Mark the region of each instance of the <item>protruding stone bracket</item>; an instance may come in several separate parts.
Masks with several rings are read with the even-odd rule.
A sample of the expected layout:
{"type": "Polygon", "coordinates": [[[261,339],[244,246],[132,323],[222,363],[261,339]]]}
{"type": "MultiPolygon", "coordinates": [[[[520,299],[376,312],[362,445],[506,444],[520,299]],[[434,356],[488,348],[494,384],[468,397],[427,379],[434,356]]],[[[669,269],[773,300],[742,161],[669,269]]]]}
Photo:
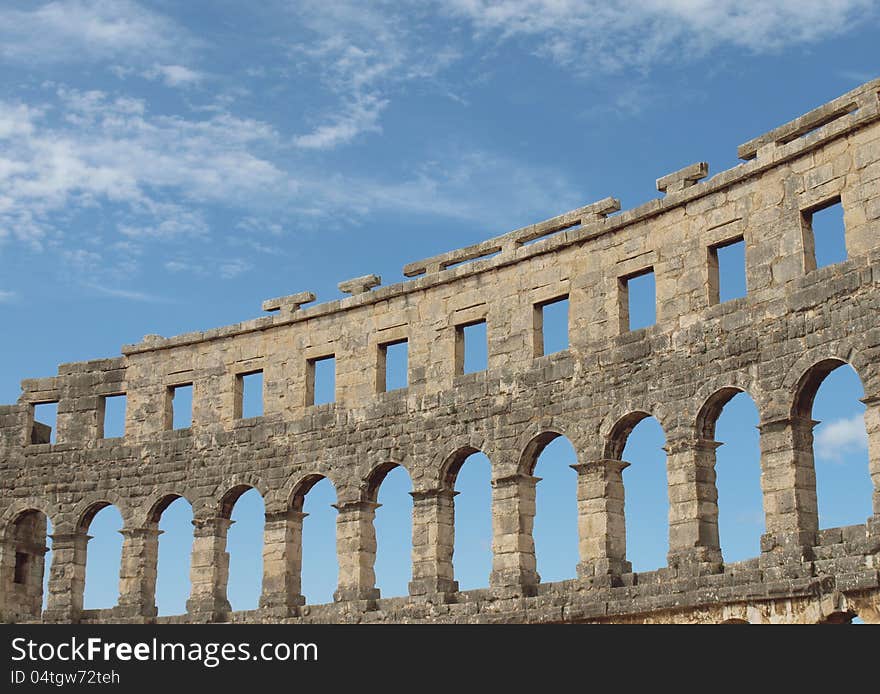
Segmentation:
{"type": "Polygon", "coordinates": [[[581,227],[603,220],[607,215],[620,210],[620,201],[612,196],[535,224],[527,226],[477,244],[445,253],[406,265],[403,271],[404,276],[411,277],[436,273],[464,262],[486,258],[499,253],[509,255],[525,244],[576,227],[581,227]]]}
{"type": "Polygon", "coordinates": [[[709,168],[707,162],[697,162],[657,179],[656,186],[658,191],[668,194],[680,191],[693,185],[708,176],[709,168]]]}
{"type": "Polygon", "coordinates": [[[296,312],[301,306],[316,301],[316,295],[312,292],[307,291],[291,295],[265,300],[262,304],[262,311],[271,313],[274,312],[291,313],[296,312]]]}
{"type": "Polygon", "coordinates": [[[339,283],[338,290],[346,294],[355,295],[365,293],[381,284],[381,277],[373,274],[370,274],[350,279],[339,283]]]}

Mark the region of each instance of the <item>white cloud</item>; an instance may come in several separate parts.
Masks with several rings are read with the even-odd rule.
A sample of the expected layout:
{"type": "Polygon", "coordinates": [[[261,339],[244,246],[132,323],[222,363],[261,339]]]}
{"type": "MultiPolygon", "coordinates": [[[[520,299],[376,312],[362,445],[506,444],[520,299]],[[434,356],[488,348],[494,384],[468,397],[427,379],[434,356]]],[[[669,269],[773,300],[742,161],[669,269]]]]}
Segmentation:
{"type": "Polygon", "coordinates": [[[451,46],[436,46],[436,37],[418,36],[417,18],[410,4],[377,6],[345,0],[330,3],[308,0],[297,5],[298,17],[315,36],[313,42],[296,44],[290,48],[290,56],[303,72],[317,75],[324,86],[336,99],[333,111],[320,113],[316,117],[319,122],[310,132],[294,137],[294,145],[308,149],[331,149],[351,142],[364,133],[380,132],[379,117],[389,104],[391,93],[410,82],[430,80],[460,57],[451,46]]]}
{"type": "Polygon", "coordinates": [[[165,270],[172,273],[187,273],[199,276],[218,276],[222,279],[233,279],[253,268],[251,262],[238,258],[221,260],[211,260],[206,263],[198,263],[177,259],[167,261],[164,265],[165,270]]]}
{"type": "Polygon", "coordinates": [[[187,87],[196,85],[204,80],[206,74],[181,65],[164,65],[156,64],[148,70],[140,74],[147,79],[162,81],[166,86],[173,87],[187,87]]]}
{"type": "Polygon", "coordinates": [[[86,287],[96,292],[105,296],[132,301],[151,303],[173,303],[170,299],[150,293],[133,290],[129,290],[97,284],[85,284],[86,287]]]}
{"type": "Polygon", "coordinates": [[[195,43],[194,39],[169,19],[144,7],[133,0],[57,0],[41,3],[35,7],[29,3],[27,9],[0,9],[0,60],[32,64],[64,63],[113,59],[138,63],[152,57],[175,55],[185,52],[195,43]]]}
{"type": "Polygon", "coordinates": [[[279,137],[266,123],[219,112],[199,121],[176,116],[151,116],[141,100],[113,97],[98,91],[84,92],[59,88],[55,101],[36,107],[0,102],[0,239],[12,236],[39,245],[53,229],[51,215],[108,202],[126,206],[133,220],[120,225],[125,236],[165,237],[206,233],[208,227],[197,212],[188,211],[188,204],[210,202],[251,207],[275,195],[285,195],[291,182],[288,175],[256,151],[273,147],[279,137]],[[56,111],[64,115],[60,122],[52,119],[56,111]]]}
{"type": "Polygon", "coordinates": [[[525,39],[532,41],[536,52],[584,74],[634,68],[649,70],[654,64],[676,62],[727,45],[758,53],[777,50],[785,46],[813,42],[839,34],[869,13],[874,14],[875,4],[872,0],[777,0],[773,2],[743,2],[739,0],[643,0],[637,3],[608,0],[444,0],[437,8],[471,24],[478,38],[495,37],[500,40],[525,39]]]}
{"type": "Polygon", "coordinates": [[[10,291],[0,290],[0,304],[5,303],[11,303],[16,300],[18,296],[16,292],[10,291]]]}
{"type": "Polygon", "coordinates": [[[817,428],[815,440],[817,454],[822,457],[842,463],[847,455],[861,453],[867,450],[867,436],[864,418],[862,414],[856,414],[849,418],[840,419],[820,424],[817,428]]]}
{"type": "Polygon", "coordinates": [[[347,103],[342,106],[343,111],[331,116],[329,122],[319,126],[309,134],[294,137],[294,144],[298,147],[306,149],[331,149],[340,145],[347,144],[363,133],[381,131],[378,122],[379,116],[389,102],[371,94],[358,96],[353,103],[347,103]]]}

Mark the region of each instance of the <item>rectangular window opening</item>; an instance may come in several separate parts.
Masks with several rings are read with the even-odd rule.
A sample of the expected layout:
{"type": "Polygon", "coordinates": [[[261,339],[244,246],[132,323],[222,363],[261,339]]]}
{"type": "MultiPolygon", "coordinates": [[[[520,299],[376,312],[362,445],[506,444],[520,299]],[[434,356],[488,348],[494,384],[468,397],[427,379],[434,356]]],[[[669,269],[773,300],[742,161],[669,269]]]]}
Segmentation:
{"type": "Polygon", "coordinates": [[[28,554],[21,552],[16,552],[15,556],[14,577],[14,583],[18,584],[22,584],[26,583],[28,570],[29,558],[28,554]]]}
{"type": "Polygon", "coordinates": [[[620,317],[621,332],[633,331],[653,325],[656,321],[656,293],[655,278],[653,268],[647,268],[636,273],[619,279],[620,317]]]}
{"type": "Polygon", "coordinates": [[[486,370],[488,366],[488,349],[487,324],[485,319],[466,324],[456,326],[456,344],[455,365],[457,374],[467,374],[486,370]]]}
{"type": "Polygon", "coordinates": [[[335,386],[336,378],[335,355],[329,355],[309,360],[307,361],[306,405],[318,405],[331,403],[336,401],[335,386]]]}
{"type": "Polygon", "coordinates": [[[112,395],[104,396],[101,400],[102,411],[99,420],[101,427],[100,438],[120,438],[125,436],[125,424],[127,400],[125,394],[116,394],[112,395]]]}
{"type": "Polygon", "coordinates": [[[235,394],[235,407],[234,418],[239,419],[246,419],[263,416],[264,412],[264,379],[262,369],[236,375],[235,394]]]}
{"type": "Polygon", "coordinates": [[[58,402],[56,401],[33,404],[33,424],[31,434],[31,443],[36,444],[52,444],[56,443],[56,437],[58,402]]]}
{"type": "Polygon", "coordinates": [[[720,303],[747,296],[745,256],[745,243],[742,236],[719,244],[709,247],[709,304],[720,303]]]}
{"type": "Polygon", "coordinates": [[[408,343],[406,339],[379,345],[379,366],[377,383],[379,392],[385,392],[408,388],[408,343]]]}
{"type": "Polygon", "coordinates": [[[805,268],[808,272],[814,269],[845,261],[847,257],[846,240],[843,206],[840,197],[836,197],[826,202],[802,212],[802,227],[804,240],[805,268]]]}
{"type": "Polygon", "coordinates": [[[192,413],[193,383],[185,383],[169,387],[168,390],[166,418],[166,428],[176,430],[187,429],[192,426],[192,413]]]}
{"type": "Polygon", "coordinates": [[[567,295],[536,304],[534,308],[534,353],[535,357],[567,350],[569,346],[569,299],[567,295]]]}

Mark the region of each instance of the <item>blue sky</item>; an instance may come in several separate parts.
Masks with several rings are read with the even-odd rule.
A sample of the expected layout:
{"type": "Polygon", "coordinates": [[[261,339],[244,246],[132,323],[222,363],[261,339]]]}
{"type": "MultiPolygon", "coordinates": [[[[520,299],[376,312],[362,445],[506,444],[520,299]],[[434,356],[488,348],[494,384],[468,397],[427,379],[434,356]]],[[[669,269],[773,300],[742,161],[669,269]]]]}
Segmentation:
{"type": "MultiPolygon", "coordinates": [[[[395,283],[408,262],[495,235],[613,194],[627,209],[656,196],[655,178],[695,161],[708,160],[713,173],[736,164],[737,145],[878,75],[878,5],[864,0],[743,2],[687,0],[633,3],[553,0],[352,2],[61,0],[50,2],[0,1],[0,313],[5,327],[0,364],[0,402],[15,402],[21,378],[52,375],[58,363],[118,354],[118,347],[152,333],[171,335],[254,318],[263,299],[310,289],[323,301],[338,298],[338,281],[371,272],[395,283]]],[[[863,522],[870,510],[858,381],[843,368],[830,376],[816,402],[818,471],[823,525],[863,522]]],[[[756,552],[761,523],[754,413],[744,395],[729,404],[719,428],[719,476],[726,555],[741,559],[756,552]]],[[[646,419],[627,445],[631,559],[639,569],[661,566],[666,552],[662,433],[646,419]]],[[[547,581],[574,575],[572,454],[560,440],[539,463],[538,568],[547,581]]],[[[391,475],[381,489],[379,583],[387,595],[405,592],[409,566],[407,478],[401,469],[391,475]]],[[[457,547],[457,569],[465,587],[486,585],[489,467],[474,460],[463,467],[458,504],[471,543],[457,547]]],[[[305,592],[322,602],[333,592],[332,489],[320,488],[308,496],[305,592]]],[[[246,575],[259,544],[259,499],[241,499],[231,537],[233,605],[251,607],[260,588],[246,575]]],[[[117,571],[102,554],[106,536],[118,542],[109,508],[94,520],[86,605],[112,603],[117,571]]],[[[159,593],[163,611],[181,611],[186,587],[162,576],[186,575],[186,536],[166,527],[159,593]]],[[[188,508],[182,500],[170,508],[162,522],[186,528],[188,508]]],[[[633,316],[650,322],[651,298],[634,298],[633,316]]]]}

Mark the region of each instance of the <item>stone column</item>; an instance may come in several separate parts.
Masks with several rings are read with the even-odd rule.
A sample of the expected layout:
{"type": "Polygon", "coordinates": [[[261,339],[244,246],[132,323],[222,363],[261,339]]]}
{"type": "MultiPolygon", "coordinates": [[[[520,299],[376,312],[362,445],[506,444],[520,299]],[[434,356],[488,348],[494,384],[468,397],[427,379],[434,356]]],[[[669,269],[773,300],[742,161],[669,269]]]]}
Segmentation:
{"type": "Polygon", "coordinates": [[[870,524],[875,534],[880,535],[880,395],[867,397],[862,400],[866,407],[864,416],[868,440],[869,471],[873,484],[873,518],[870,524]]]}
{"type": "Polygon", "coordinates": [[[43,620],[47,622],[58,622],[75,623],[79,621],[83,608],[83,598],[85,579],[87,544],[91,537],[83,532],[67,534],[52,534],[52,558],[48,588],[47,608],[43,614],[43,620]]]}
{"type": "Polygon", "coordinates": [[[264,531],[262,593],[260,599],[260,607],[287,615],[306,602],[301,593],[302,540],[303,521],[308,514],[297,511],[289,510],[275,513],[266,513],[264,531]]]}
{"type": "Polygon", "coordinates": [[[668,566],[683,572],[701,574],[721,572],[723,566],[719,540],[718,523],[718,499],[715,468],[716,460],[716,450],[721,444],[710,439],[684,437],[670,440],[666,443],[669,504],[669,543],[668,566]]]}
{"type": "Polygon", "coordinates": [[[374,567],[377,547],[374,523],[375,511],[380,505],[374,502],[364,501],[354,501],[334,505],[338,512],[337,523],[337,550],[339,570],[339,583],[333,599],[337,602],[359,600],[371,601],[379,598],[379,591],[375,586],[375,576],[374,567]]]}
{"type": "Polygon", "coordinates": [[[766,532],[761,541],[763,565],[776,565],[787,562],[809,560],[818,528],[818,518],[815,471],[813,453],[813,428],[817,422],[805,417],[794,416],[763,422],[759,425],[762,468],[761,480],[766,521],[766,532]]]}
{"type": "Polygon", "coordinates": [[[0,538],[0,621],[10,620],[19,609],[14,594],[14,577],[16,554],[14,541],[0,538]]]}
{"type": "Polygon", "coordinates": [[[186,605],[187,613],[201,621],[219,621],[232,610],[227,597],[229,556],[226,550],[227,532],[233,521],[220,517],[194,519],[193,546],[191,564],[191,593],[186,605]]]}
{"type": "Polygon", "coordinates": [[[117,611],[120,615],[128,617],[155,617],[157,613],[155,595],[157,575],[158,543],[160,532],[156,523],[144,527],[120,530],[123,539],[120,573],[120,591],[117,611]]]}
{"type": "Polygon", "coordinates": [[[454,579],[453,557],[454,545],[454,497],[457,493],[447,488],[410,493],[414,500],[413,513],[413,576],[408,588],[411,596],[443,595],[456,592],[459,586],[454,579]]]}
{"type": "Polygon", "coordinates": [[[533,595],[541,578],[537,574],[533,534],[533,527],[535,512],[535,495],[538,478],[520,473],[511,476],[492,480],[493,528],[493,562],[490,577],[490,587],[497,593],[504,595],[533,595]]]}
{"type": "Polygon", "coordinates": [[[591,579],[596,582],[611,584],[615,582],[613,578],[632,571],[631,565],[626,559],[625,497],[622,472],[629,466],[628,462],[610,459],[602,459],[570,466],[578,473],[577,494],[580,562],[577,567],[577,573],[580,578],[591,579]]]}

